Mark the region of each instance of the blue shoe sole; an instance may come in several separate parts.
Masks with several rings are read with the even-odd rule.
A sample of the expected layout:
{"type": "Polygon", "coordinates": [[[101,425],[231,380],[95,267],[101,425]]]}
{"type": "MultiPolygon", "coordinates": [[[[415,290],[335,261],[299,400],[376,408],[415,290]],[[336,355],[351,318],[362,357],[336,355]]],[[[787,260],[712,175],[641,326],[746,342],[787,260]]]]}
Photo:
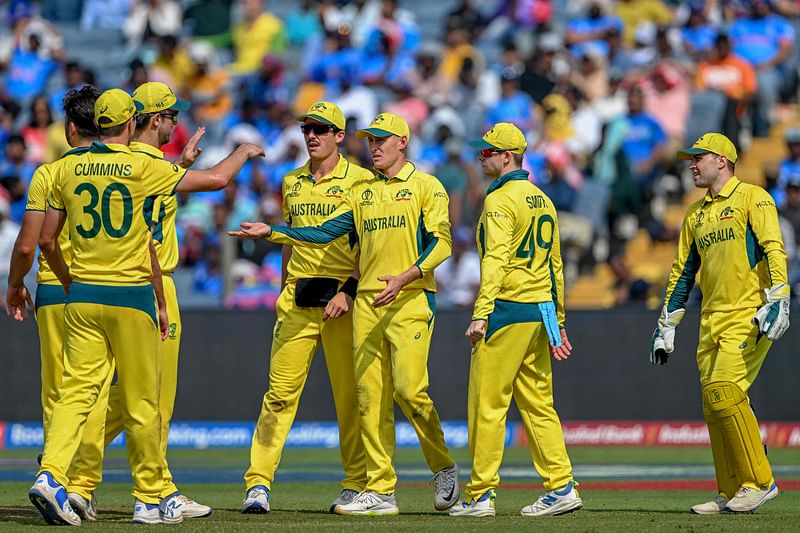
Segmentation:
{"type": "Polygon", "coordinates": [[[28,495],[31,502],[40,513],[48,525],[70,525],[65,521],[52,509],[51,505],[46,498],[45,498],[35,490],[31,490],[28,495]]]}

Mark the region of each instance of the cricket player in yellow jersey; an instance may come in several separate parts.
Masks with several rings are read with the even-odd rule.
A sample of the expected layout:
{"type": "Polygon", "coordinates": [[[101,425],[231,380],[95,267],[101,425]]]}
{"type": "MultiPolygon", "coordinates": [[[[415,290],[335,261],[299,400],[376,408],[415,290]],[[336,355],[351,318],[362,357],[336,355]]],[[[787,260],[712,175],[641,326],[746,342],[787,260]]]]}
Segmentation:
{"type": "Polygon", "coordinates": [[[714,500],[693,506],[691,511],[698,514],[717,514],[723,512],[752,512],[779,494],[762,442],[757,421],[749,403],[747,392],[756,378],[772,343],[783,335],[789,325],[790,290],[787,280],[787,262],[774,201],[763,188],[742,182],[735,175],[736,149],[728,138],[718,133],[705,133],[690,147],[677,152],[680,158],[689,160],[695,187],[708,189],[704,197],[689,207],[681,231],[677,253],[666,290],[665,301],[653,338],[650,357],[653,364],[664,365],[674,348],[675,329],[683,317],[688,297],[700,269],[699,284],[702,294],[699,342],[697,349],[704,417],[708,427],[715,466],[718,494],[714,500]]]}
{"type": "MultiPolygon", "coordinates": [[[[33,175],[29,188],[26,211],[20,231],[15,244],[10,265],[6,307],[8,314],[18,320],[27,318],[26,305],[31,300],[28,290],[24,284],[24,278],[32,266],[47,207],[47,201],[57,169],[68,159],[86,152],[89,146],[97,137],[97,127],[94,123],[94,103],[100,93],[94,87],[86,86],[79,90],[71,90],[64,96],[65,135],[72,149],[60,159],[40,166],[33,175]]],[[[40,252],[35,305],[36,319],[40,342],[43,425],[45,436],[49,428],[52,409],[58,399],[63,372],[64,289],[40,252]]],[[[68,230],[64,229],[57,240],[65,260],[68,264],[72,258],[68,230]]]]}
{"type": "MultiPolygon", "coordinates": [[[[172,276],[179,259],[178,241],[175,222],[177,211],[177,199],[175,194],[148,198],[144,205],[144,218],[153,223],[153,238],[161,271],[168,316],[170,320],[168,338],[160,345],[162,356],[161,384],[159,391],[159,411],[161,419],[161,445],[164,474],[164,486],[160,497],[167,500],[166,505],[176,508],[184,518],[205,517],[212,513],[211,507],[197,503],[178,491],[166,461],[169,426],[173,413],[178,377],[178,357],[182,329],[176,291],[172,276]]],[[[83,441],[73,461],[70,471],[69,498],[74,510],[84,519],[92,519],[95,513],[93,495],[102,478],[103,449],[123,430],[123,414],[119,386],[111,386],[107,412],[102,413],[97,420],[90,418],[84,431],[83,441]]],[[[133,93],[134,103],[137,107],[136,126],[129,148],[135,156],[163,160],[165,155],[159,148],[168,142],[177,122],[178,112],[189,110],[190,104],[177,98],[166,84],[159,82],[148,82],[139,86],[133,93]]],[[[187,144],[176,165],[188,169],[201,151],[197,146],[205,131],[200,127],[187,144]]]]}
{"type": "MultiPolygon", "coordinates": [[[[158,405],[161,359],[158,336],[159,320],[166,333],[166,311],[156,314],[153,289],[153,265],[158,268],[158,260],[151,260],[151,226],[142,214],[147,197],[172,194],[176,190],[199,190],[199,176],[184,176],[185,170],[164,161],[134,156],[127,146],[135,127],[133,99],[125,92],[115,88],[100,95],[95,104],[95,119],[102,142],[94,142],[85,154],[66,160],[55,177],[39,242],[50,266],[66,289],[64,371],[59,400],[54,407],[39,474],[28,495],[47,522],[76,525],[81,522],[67,499],[68,469],[81,440],[84,425],[112,371],[115,367],[122,399],[130,469],[134,482],[134,523],[181,522],[180,510],[159,504],[163,482],[158,405]],[[56,239],[67,221],[73,253],[70,267],[65,264],[56,239]]],[[[223,176],[236,173],[247,158],[264,153],[257,147],[245,144],[218,165],[214,179],[224,183],[223,176]]]]}
{"type": "MultiPolygon", "coordinates": [[[[366,485],[366,462],[360,431],[353,359],[353,333],[351,308],[356,294],[358,280],[352,276],[357,254],[356,241],[345,234],[323,248],[303,246],[284,246],[284,286],[276,305],[276,317],[270,361],[269,388],[264,396],[251,447],[249,468],[245,475],[246,497],[242,506],[242,513],[269,513],[270,491],[288,433],[295,417],[299,400],[316,350],[321,341],[323,346],[339,425],[340,451],[345,476],[341,493],[330,506],[331,513],[339,506],[349,503],[366,485]]],[[[309,156],[309,162],[284,176],[282,188],[284,218],[291,227],[313,226],[321,224],[341,205],[351,189],[358,183],[375,177],[370,171],[350,162],[338,153],[338,148],[345,136],[345,118],[339,107],[330,102],[317,102],[299,118],[309,156]]]]}
{"type": "Polygon", "coordinates": [[[500,484],[499,470],[503,455],[506,419],[512,396],[516,402],[528,439],[532,460],[547,492],[520,511],[523,516],[559,515],[581,509],[582,501],[575,487],[560,420],[553,406],[551,355],[557,360],[565,360],[572,351],[564,326],[564,286],[557,217],[552,201],[528,179],[528,172],[520,168],[528,144],[523,133],[512,123],[497,123],[480,139],[470,141],[470,145],[480,150],[480,161],[484,174],[493,179],[487,190],[484,207],[476,229],[476,240],[481,259],[481,281],[471,321],[465,334],[473,344],[468,395],[468,427],[472,466],[471,480],[466,484],[466,499],[450,509],[450,516],[495,516],[495,491],[500,484]]]}
{"type": "Polygon", "coordinates": [[[265,237],[274,242],[296,245],[312,244],[320,247],[353,231],[357,236],[360,250],[359,263],[360,277],[353,316],[355,373],[362,437],[367,459],[367,480],[365,488],[349,504],[336,506],[337,514],[398,514],[399,510],[394,493],[397,479],[392,463],[395,441],[392,397],[397,402],[417,433],[424,456],[434,476],[434,505],[437,510],[449,509],[459,496],[458,467],[448,453],[438,414],[428,394],[427,358],[435,315],[435,283],[432,270],[450,254],[451,244],[447,194],[437,178],[419,171],[405,156],[410,134],[406,121],[395,114],[381,113],[358,135],[367,137],[377,176],[354,186],[340,207],[320,225],[303,228],[271,227],[265,224],[243,223],[240,231],[228,232],[234,236],[253,239],[265,237]]]}

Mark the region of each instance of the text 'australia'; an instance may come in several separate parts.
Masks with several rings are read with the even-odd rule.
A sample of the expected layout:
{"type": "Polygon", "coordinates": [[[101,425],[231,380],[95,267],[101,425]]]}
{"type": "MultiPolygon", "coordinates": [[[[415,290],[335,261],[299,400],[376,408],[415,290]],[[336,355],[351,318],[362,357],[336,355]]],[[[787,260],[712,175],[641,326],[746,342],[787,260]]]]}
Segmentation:
{"type": "Polygon", "coordinates": [[[381,230],[395,228],[404,228],[408,226],[404,215],[398,215],[400,216],[377,217],[364,220],[363,227],[365,233],[377,230],[381,230]]]}

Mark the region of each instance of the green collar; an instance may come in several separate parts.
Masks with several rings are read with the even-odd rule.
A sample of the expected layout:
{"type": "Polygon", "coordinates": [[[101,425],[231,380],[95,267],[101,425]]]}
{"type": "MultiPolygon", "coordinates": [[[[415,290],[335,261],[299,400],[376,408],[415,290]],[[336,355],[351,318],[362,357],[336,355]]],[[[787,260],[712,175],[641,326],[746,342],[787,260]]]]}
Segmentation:
{"type": "Polygon", "coordinates": [[[519,169],[510,172],[501,176],[493,181],[489,186],[487,190],[487,195],[491,193],[509,181],[516,180],[521,180],[528,181],[529,173],[527,170],[519,169]]]}

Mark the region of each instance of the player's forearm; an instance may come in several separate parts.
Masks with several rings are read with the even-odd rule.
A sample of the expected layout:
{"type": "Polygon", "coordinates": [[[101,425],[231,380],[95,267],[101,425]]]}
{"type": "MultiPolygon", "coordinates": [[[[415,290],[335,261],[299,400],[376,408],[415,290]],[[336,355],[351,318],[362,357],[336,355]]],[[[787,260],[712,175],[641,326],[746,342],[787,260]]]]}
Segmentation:
{"type": "Polygon", "coordinates": [[[40,241],[40,246],[43,254],[50,268],[57,277],[62,285],[66,288],[70,285],[72,281],[68,266],[65,261],[59,245],[58,245],[57,241],[53,241],[54,246],[42,246],[40,241]]]}
{"type": "Polygon", "coordinates": [[[270,241],[280,244],[299,245],[304,245],[314,247],[323,247],[338,238],[348,233],[354,229],[354,224],[352,211],[348,211],[338,216],[328,220],[319,226],[314,226],[295,228],[291,228],[283,226],[273,227],[270,235],[265,238],[270,241]]]}
{"type": "Polygon", "coordinates": [[[281,288],[285,287],[288,274],[288,265],[291,258],[292,252],[292,247],[289,245],[283,245],[281,252],[282,265],[281,276],[281,288]]]}
{"type": "Polygon", "coordinates": [[[157,304],[160,309],[166,309],[166,302],[162,277],[162,273],[153,241],[151,240],[149,244],[151,267],[152,274],[151,277],[151,281],[157,304]]]}
{"type": "Polygon", "coordinates": [[[25,277],[30,270],[34,261],[36,248],[25,247],[20,245],[20,240],[18,239],[13,250],[9,268],[8,283],[8,287],[18,287],[22,286],[25,277]]]}
{"type": "Polygon", "coordinates": [[[452,251],[452,247],[449,234],[442,237],[434,236],[420,255],[415,264],[419,269],[423,275],[433,271],[435,268],[451,255],[452,251]]]}
{"type": "Polygon", "coordinates": [[[487,320],[490,314],[493,312],[496,299],[501,289],[505,268],[508,263],[509,258],[487,253],[481,261],[481,279],[472,317],[473,320],[487,320]]]}

